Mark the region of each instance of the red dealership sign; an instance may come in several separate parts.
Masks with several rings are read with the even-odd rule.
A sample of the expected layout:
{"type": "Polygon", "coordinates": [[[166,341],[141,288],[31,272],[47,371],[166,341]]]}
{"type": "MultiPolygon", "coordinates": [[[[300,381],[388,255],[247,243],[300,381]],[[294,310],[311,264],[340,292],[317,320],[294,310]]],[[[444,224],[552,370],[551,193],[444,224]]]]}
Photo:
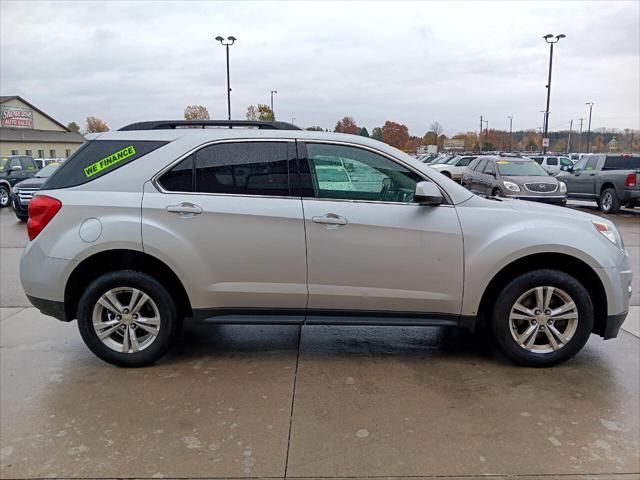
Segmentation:
{"type": "Polygon", "coordinates": [[[11,106],[0,105],[1,125],[2,127],[15,128],[33,128],[33,111],[29,109],[11,106]]]}

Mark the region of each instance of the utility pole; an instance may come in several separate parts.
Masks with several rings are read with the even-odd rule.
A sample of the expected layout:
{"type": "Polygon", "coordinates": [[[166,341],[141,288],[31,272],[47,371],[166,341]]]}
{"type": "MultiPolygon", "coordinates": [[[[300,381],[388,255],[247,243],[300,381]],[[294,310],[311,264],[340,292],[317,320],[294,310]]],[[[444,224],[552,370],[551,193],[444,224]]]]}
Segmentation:
{"type": "Polygon", "coordinates": [[[275,119],[275,115],[273,103],[273,94],[275,93],[277,94],[278,92],[274,90],[271,90],[271,104],[270,102],[271,111],[274,117],[274,121],[275,119]]]}
{"type": "Polygon", "coordinates": [[[582,153],[582,138],[583,124],[584,118],[580,118],[580,130],[579,141],[578,152],[581,153],[582,153]]]}
{"type": "Polygon", "coordinates": [[[590,153],[590,142],[591,128],[592,110],[594,103],[592,102],[586,102],[585,105],[589,105],[589,116],[588,123],[587,144],[587,153],[590,153]]]}
{"type": "Polygon", "coordinates": [[[479,151],[482,151],[482,137],[483,121],[483,117],[484,116],[480,115],[480,122],[479,141],[479,151]]]}
{"type": "Polygon", "coordinates": [[[633,153],[633,131],[631,131],[630,149],[629,151],[632,153],[633,153]]]}
{"type": "Polygon", "coordinates": [[[572,119],[570,122],[570,127],[569,132],[567,145],[566,152],[567,154],[570,153],[571,137],[573,121],[572,119]]]}
{"type": "Polygon", "coordinates": [[[509,133],[509,153],[513,152],[512,151],[512,124],[513,116],[508,116],[510,122],[509,133]]]}

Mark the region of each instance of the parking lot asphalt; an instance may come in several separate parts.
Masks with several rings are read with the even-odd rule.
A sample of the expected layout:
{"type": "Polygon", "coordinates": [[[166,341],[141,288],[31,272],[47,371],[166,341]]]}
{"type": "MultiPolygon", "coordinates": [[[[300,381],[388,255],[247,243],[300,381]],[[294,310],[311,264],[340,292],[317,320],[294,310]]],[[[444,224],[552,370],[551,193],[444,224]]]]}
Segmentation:
{"type": "MultiPolygon", "coordinates": [[[[483,336],[439,328],[206,326],[187,324],[177,347],[155,367],[122,370],[99,361],[84,347],[74,323],[61,323],[30,308],[18,281],[17,269],[20,253],[27,241],[24,224],[19,224],[9,209],[0,212],[0,478],[61,477],[104,478],[365,478],[377,477],[526,478],[638,478],[640,474],[640,321],[638,273],[634,279],[633,309],[618,339],[605,341],[593,335],[584,350],[568,363],[551,369],[531,369],[511,366],[483,336]]],[[[608,217],[618,225],[635,266],[640,267],[640,209],[608,217]]],[[[589,204],[573,204],[574,208],[598,214],[589,204]]]]}

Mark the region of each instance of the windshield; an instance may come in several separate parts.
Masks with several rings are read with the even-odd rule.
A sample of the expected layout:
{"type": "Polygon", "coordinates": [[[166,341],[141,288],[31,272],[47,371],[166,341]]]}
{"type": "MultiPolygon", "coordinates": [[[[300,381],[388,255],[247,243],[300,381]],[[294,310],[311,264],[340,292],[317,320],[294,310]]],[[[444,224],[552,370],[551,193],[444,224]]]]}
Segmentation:
{"type": "Polygon", "coordinates": [[[445,156],[435,161],[433,164],[443,164],[448,162],[449,159],[450,158],[445,156]]]}
{"type": "Polygon", "coordinates": [[[8,161],[8,158],[4,157],[2,158],[0,158],[0,170],[3,170],[8,161]]]}
{"type": "Polygon", "coordinates": [[[500,160],[496,162],[499,173],[503,176],[549,176],[549,174],[539,165],[534,161],[512,161],[500,160]]]}
{"type": "Polygon", "coordinates": [[[448,165],[455,165],[458,161],[461,158],[458,156],[456,156],[450,159],[450,160],[445,163],[448,165]]]}
{"type": "Polygon", "coordinates": [[[35,176],[36,177],[40,178],[44,178],[49,177],[60,164],[56,162],[52,162],[40,170],[39,170],[35,176]]]}

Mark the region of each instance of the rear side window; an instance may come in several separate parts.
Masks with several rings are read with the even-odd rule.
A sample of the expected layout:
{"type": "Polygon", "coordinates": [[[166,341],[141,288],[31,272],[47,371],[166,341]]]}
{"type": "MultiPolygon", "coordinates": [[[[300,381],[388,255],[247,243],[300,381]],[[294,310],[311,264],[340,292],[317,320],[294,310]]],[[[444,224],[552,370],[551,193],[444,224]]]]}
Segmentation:
{"type": "Polygon", "coordinates": [[[483,172],[484,174],[493,175],[495,174],[495,167],[493,162],[491,161],[487,161],[486,165],[484,168],[483,172]]]}
{"type": "Polygon", "coordinates": [[[191,192],[219,194],[290,196],[289,177],[289,162],[295,159],[295,145],[289,142],[234,142],[214,144],[203,148],[188,157],[163,175],[158,182],[164,190],[176,192],[191,192]]]}
{"type": "Polygon", "coordinates": [[[163,141],[139,141],[133,140],[129,141],[115,140],[93,140],[85,143],[58,168],[42,187],[44,189],[53,189],[66,188],[84,184],[101,177],[139,158],[168,143],[163,141]]]}
{"type": "Polygon", "coordinates": [[[622,156],[607,156],[604,163],[603,170],[629,170],[640,169],[640,157],[622,156]]]}
{"type": "Polygon", "coordinates": [[[487,161],[486,159],[482,159],[475,165],[474,170],[477,172],[481,173],[487,161]]]}
{"type": "Polygon", "coordinates": [[[558,165],[558,161],[557,157],[548,157],[547,160],[547,165],[550,166],[556,166],[558,165]]]}

